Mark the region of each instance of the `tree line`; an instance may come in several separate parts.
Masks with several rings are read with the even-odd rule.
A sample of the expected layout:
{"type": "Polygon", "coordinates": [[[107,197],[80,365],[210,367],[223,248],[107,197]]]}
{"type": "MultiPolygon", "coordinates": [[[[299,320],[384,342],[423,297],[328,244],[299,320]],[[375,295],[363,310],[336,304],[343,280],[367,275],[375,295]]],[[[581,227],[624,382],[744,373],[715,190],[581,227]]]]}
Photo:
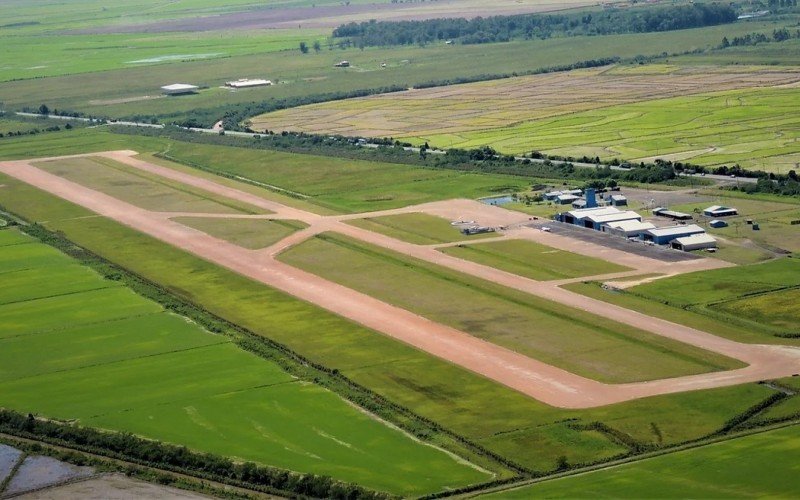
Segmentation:
{"type": "Polygon", "coordinates": [[[800,39],[800,30],[791,31],[786,28],[774,29],[771,37],[763,33],[751,33],[741,36],[736,36],[729,40],[728,37],[724,37],[718,48],[723,49],[730,47],[749,46],[757,45],[762,43],[781,42],[793,39],[800,39]]]}
{"type": "Polygon", "coordinates": [[[623,9],[610,9],[597,12],[564,14],[534,14],[482,17],[472,19],[454,18],[413,21],[381,21],[353,22],[339,26],[333,32],[333,38],[349,39],[359,46],[423,45],[439,41],[457,41],[464,44],[474,44],[510,41],[514,39],[545,39],[557,36],[577,36],[656,32],[726,24],[737,20],[737,12],[731,5],[714,3],[694,3],[681,5],[623,9]]]}

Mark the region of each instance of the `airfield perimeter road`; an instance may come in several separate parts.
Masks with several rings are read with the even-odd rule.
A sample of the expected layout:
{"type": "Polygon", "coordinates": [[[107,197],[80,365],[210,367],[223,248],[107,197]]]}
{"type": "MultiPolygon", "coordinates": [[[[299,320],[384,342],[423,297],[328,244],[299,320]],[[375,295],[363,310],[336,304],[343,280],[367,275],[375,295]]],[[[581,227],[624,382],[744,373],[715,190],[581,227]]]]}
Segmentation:
{"type": "Polygon", "coordinates": [[[553,406],[568,408],[590,408],[649,396],[725,386],[784,377],[800,372],[800,349],[783,346],[742,344],[567,291],[552,283],[536,281],[443,254],[433,246],[414,245],[346,224],[348,219],[388,214],[421,212],[453,219],[470,218],[487,225],[501,225],[517,227],[506,232],[506,238],[526,238],[579,253],[590,254],[635,268],[637,272],[617,273],[603,277],[618,277],[641,273],[675,274],[727,265],[716,260],[704,259],[670,263],[617,251],[567,237],[522,227],[529,216],[469,200],[450,200],[375,213],[338,216],[322,216],[290,207],[187,173],[138,160],[132,150],[72,156],[101,156],[216,194],[270,210],[276,214],[237,217],[297,219],[310,226],[265,249],[249,250],[170,220],[178,214],[148,211],[36,168],[33,163],[56,158],[0,162],[0,172],[9,175],[209,261],[261,282],[487,377],[553,406]],[[275,260],[279,252],[312,236],[327,231],[339,233],[604,317],[743,361],[748,367],[735,370],[629,384],[605,384],[579,376],[469,335],[275,260]]]}

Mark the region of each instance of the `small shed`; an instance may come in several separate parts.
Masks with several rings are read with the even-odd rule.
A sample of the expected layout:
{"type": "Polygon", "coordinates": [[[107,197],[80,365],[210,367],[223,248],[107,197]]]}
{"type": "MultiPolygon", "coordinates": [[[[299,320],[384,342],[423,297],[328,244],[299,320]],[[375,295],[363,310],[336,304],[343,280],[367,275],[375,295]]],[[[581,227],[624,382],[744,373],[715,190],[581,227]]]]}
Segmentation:
{"type": "Polygon", "coordinates": [[[705,233],[701,233],[685,237],[677,238],[671,242],[671,247],[684,251],[689,251],[713,248],[717,248],[717,242],[715,238],[705,233]]]}
{"type": "Polygon", "coordinates": [[[728,226],[727,222],[718,219],[714,219],[709,222],[709,226],[713,228],[721,228],[726,227],[728,226]]]}
{"type": "Polygon", "coordinates": [[[675,220],[690,220],[693,218],[691,214],[670,210],[666,208],[662,207],[657,208],[653,209],[652,213],[657,216],[669,218],[675,220]]]}
{"type": "Polygon", "coordinates": [[[710,217],[720,217],[733,216],[738,215],[737,209],[731,207],[727,207],[718,205],[714,205],[703,210],[703,215],[710,217]]]}
{"type": "Polygon", "coordinates": [[[620,194],[621,195],[611,195],[610,199],[612,206],[626,206],[628,205],[628,201],[626,197],[625,196],[620,194]]]}
{"type": "Polygon", "coordinates": [[[570,204],[574,202],[579,199],[579,197],[575,195],[571,194],[564,194],[557,196],[556,200],[558,204],[570,204]]]}

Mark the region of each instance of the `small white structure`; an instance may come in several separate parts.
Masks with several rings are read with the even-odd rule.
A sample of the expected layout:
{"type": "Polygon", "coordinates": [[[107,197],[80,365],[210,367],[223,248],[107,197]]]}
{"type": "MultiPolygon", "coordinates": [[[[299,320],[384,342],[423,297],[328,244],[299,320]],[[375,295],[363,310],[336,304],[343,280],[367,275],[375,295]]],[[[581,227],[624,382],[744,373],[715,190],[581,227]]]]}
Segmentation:
{"type": "Polygon", "coordinates": [[[706,233],[702,233],[685,237],[677,238],[671,242],[671,247],[684,251],[689,251],[713,248],[717,248],[717,240],[706,233]]]}
{"type": "Polygon", "coordinates": [[[654,229],[655,225],[651,223],[634,220],[626,220],[622,221],[617,221],[608,223],[602,227],[602,231],[628,238],[637,237],[643,232],[647,230],[654,229]]]}
{"type": "Polygon", "coordinates": [[[738,214],[737,209],[731,207],[727,207],[718,205],[714,205],[703,210],[703,215],[710,217],[717,217],[734,216],[738,214]]]}
{"type": "Polygon", "coordinates": [[[172,95],[191,94],[196,92],[199,88],[198,86],[187,84],[179,83],[168,85],[161,87],[162,93],[166,95],[172,95]]]}
{"type": "Polygon", "coordinates": [[[225,86],[236,89],[248,88],[253,87],[264,86],[268,86],[273,84],[271,80],[261,79],[238,79],[240,80],[226,82],[225,86]]]}
{"type": "Polygon", "coordinates": [[[350,67],[350,62],[346,60],[342,60],[334,65],[336,67],[350,67]]]}
{"type": "Polygon", "coordinates": [[[629,203],[628,202],[627,198],[623,195],[619,194],[621,195],[611,195],[610,199],[612,206],[625,206],[629,203]]]}
{"type": "Polygon", "coordinates": [[[579,199],[579,197],[573,194],[561,194],[556,197],[556,200],[558,204],[569,204],[579,199]]]}

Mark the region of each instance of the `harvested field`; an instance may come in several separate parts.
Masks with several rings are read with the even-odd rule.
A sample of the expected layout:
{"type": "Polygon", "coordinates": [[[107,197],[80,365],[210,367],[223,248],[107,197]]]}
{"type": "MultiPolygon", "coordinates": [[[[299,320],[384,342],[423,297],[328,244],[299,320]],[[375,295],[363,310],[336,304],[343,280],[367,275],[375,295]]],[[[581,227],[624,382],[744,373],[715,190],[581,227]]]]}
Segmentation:
{"type": "Polygon", "coordinates": [[[183,19],[167,20],[143,24],[118,25],[80,30],[79,33],[97,34],[146,32],[151,33],[167,32],[227,30],[242,30],[288,28],[331,28],[345,23],[372,20],[416,20],[455,16],[471,18],[481,16],[557,11],[597,4],[587,0],[571,0],[556,2],[549,0],[499,0],[489,5],[480,0],[441,0],[432,2],[384,3],[332,3],[303,7],[247,9],[243,12],[235,12],[183,19]]]}
{"type": "Polygon", "coordinates": [[[800,72],[789,68],[769,68],[758,71],[734,73],[716,70],[712,67],[682,68],[668,74],[631,74],[611,67],[522,77],[501,80],[423,89],[317,104],[270,113],[253,119],[253,129],[288,130],[372,137],[378,136],[436,138],[433,143],[438,146],[459,146],[459,135],[467,132],[507,128],[519,123],[616,105],[712,91],[762,86],[774,86],[800,80],[800,72]],[[453,134],[453,139],[447,143],[448,134],[453,134]],[[441,116],[448,116],[444,124],[441,116]]]}
{"type": "Polygon", "coordinates": [[[489,144],[506,153],[522,153],[534,149],[562,155],[638,159],[669,155],[707,165],[748,160],[751,166],[764,158],[758,168],[767,167],[772,163],[787,164],[780,157],[797,152],[793,145],[800,123],[788,111],[797,107],[798,89],[776,87],[800,81],[800,72],[795,68],[746,68],[739,72],[713,67],[668,67],[667,72],[639,73],[612,68],[583,70],[410,91],[311,105],[262,115],[253,119],[255,129],[288,130],[372,137],[393,137],[445,147],[476,147],[489,144]],[[444,124],[440,116],[449,117],[444,124]]]}

